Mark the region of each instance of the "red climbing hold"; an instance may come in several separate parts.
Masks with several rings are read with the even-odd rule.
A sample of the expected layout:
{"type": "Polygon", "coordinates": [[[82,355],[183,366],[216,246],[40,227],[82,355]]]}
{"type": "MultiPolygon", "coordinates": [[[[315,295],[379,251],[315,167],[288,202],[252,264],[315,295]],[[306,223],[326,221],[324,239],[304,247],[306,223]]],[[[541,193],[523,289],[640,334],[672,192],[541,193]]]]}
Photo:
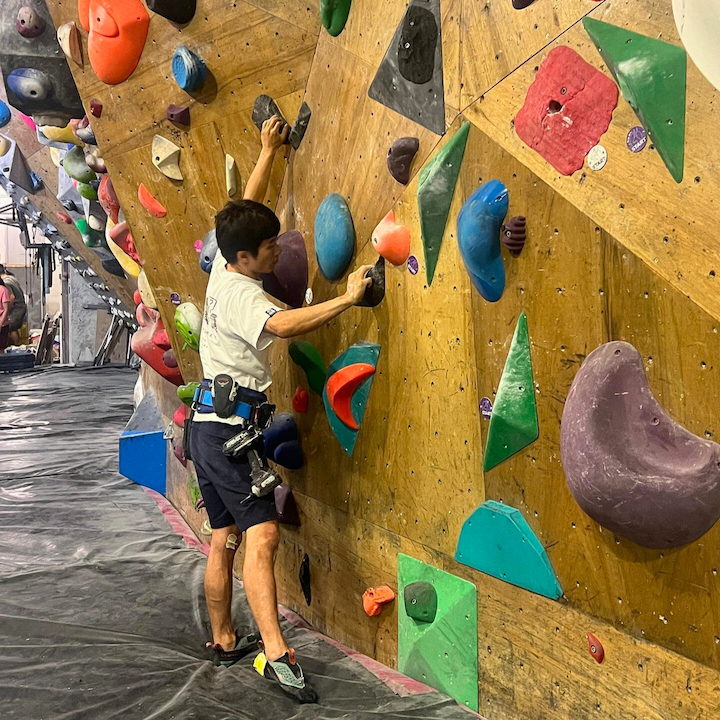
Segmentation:
{"type": "Polygon", "coordinates": [[[112,227],[109,232],[110,239],[124,252],[135,261],[138,265],[142,266],[136,247],[135,248],[133,237],[126,222],[122,222],[112,227]]]}
{"type": "Polygon", "coordinates": [[[587,635],[589,652],[598,663],[602,663],[604,659],[604,649],[602,643],[592,633],[588,632],[587,635]]]}
{"type": "Polygon", "coordinates": [[[359,426],[352,414],[351,403],[354,392],[360,384],[375,373],[375,367],[367,363],[355,363],[342,368],[328,379],[326,389],[328,401],[332,409],[340,420],[350,429],[359,430],[359,426]]]}
{"type": "Polygon", "coordinates": [[[138,199],[146,210],[153,216],[157,218],[164,218],[167,214],[167,210],[147,189],[144,184],[141,183],[138,190],[138,199]]]}
{"type": "Polygon", "coordinates": [[[381,586],[376,588],[368,588],[363,595],[363,607],[367,615],[372,617],[380,615],[383,609],[383,605],[393,601],[395,598],[395,592],[388,586],[381,586]]]}
{"type": "Polygon", "coordinates": [[[98,100],[94,99],[90,103],[90,107],[91,113],[94,117],[99,118],[101,117],[103,109],[103,105],[98,100]]]}
{"type": "Polygon", "coordinates": [[[142,302],[142,298],[139,289],[135,289],[133,296],[133,300],[136,306],[139,306],[142,302]]]}
{"type": "Polygon", "coordinates": [[[119,220],[120,204],[116,194],[111,180],[109,175],[105,174],[102,178],[98,190],[98,201],[112,222],[117,224],[119,220]]]}
{"type": "Polygon", "coordinates": [[[132,350],[145,362],[163,377],[178,386],[184,382],[179,368],[169,368],[163,361],[164,354],[170,347],[169,339],[161,320],[159,312],[139,303],[135,314],[141,328],[134,333],[131,343],[132,350]]]}
{"type": "Polygon", "coordinates": [[[66,224],[73,224],[72,218],[67,214],[61,212],[57,212],[56,215],[58,219],[62,222],[66,224]]]}
{"type": "Polygon", "coordinates": [[[309,400],[309,394],[302,387],[298,387],[295,392],[292,399],[292,404],[295,411],[301,414],[308,412],[309,400]]]}

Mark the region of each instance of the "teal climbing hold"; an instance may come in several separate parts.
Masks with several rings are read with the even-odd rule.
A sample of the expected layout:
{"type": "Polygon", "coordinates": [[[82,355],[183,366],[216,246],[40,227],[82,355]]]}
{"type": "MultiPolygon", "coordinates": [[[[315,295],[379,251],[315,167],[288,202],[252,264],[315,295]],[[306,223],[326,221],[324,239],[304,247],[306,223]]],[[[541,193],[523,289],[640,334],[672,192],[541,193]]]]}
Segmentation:
{"type": "Polygon", "coordinates": [[[320,0],[320,12],[321,22],[331,36],[338,36],[344,28],[350,11],[351,0],[320,0]]]}
{"type": "Polygon", "coordinates": [[[621,89],[623,95],[635,112],[669,171],[677,183],[683,180],[684,164],[687,54],[684,48],[591,18],[587,17],[583,21],[583,25],[621,89]]]}
{"type": "Polygon", "coordinates": [[[465,521],[459,537],[455,558],[459,562],[487,574],[514,585],[555,600],[562,596],[562,589],[544,548],[519,510],[495,501],[486,501],[465,521]]]}
{"type": "Polygon", "coordinates": [[[355,244],[355,235],[352,217],[348,206],[345,200],[341,195],[334,193],[326,197],[321,203],[316,215],[314,227],[314,236],[316,255],[319,268],[324,277],[331,281],[340,279],[349,265],[353,255],[355,244]]]}
{"type": "Polygon", "coordinates": [[[427,283],[431,286],[434,275],[451,205],[465,150],[470,126],[469,122],[465,122],[455,134],[423,169],[420,173],[417,192],[423,246],[425,258],[427,283]]]}
{"type": "MultiPolygon", "coordinates": [[[[327,373],[327,382],[336,373],[347,366],[357,364],[369,364],[376,368],[381,348],[378,344],[361,341],[352,346],[338,357],[330,366],[327,373]]],[[[326,382],[322,395],[330,426],[336,437],[347,454],[352,456],[359,431],[348,427],[336,414],[331,405],[328,395],[326,382]]],[[[361,383],[355,390],[350,404],[351,414],[359,429],[361,427],[374,377],[374,373],[361,383]]]]}
{"type": "Polygon", "coordinates": [[[303,369],[306,375],[309,386],[317,395],[322,395],[325,383],[327,372],[323,359],[318,350],[308,341],[293,341],[289,347],[289,354],[292,361],[303,369]]]}
{"type": "Polygon", "coordinates": [[[539,432],[527,321],[524,311],[519,317],[509,352],[493,405],[484,457],[483,470],[488,471],[533,442],[538,438],[539,432]]]}

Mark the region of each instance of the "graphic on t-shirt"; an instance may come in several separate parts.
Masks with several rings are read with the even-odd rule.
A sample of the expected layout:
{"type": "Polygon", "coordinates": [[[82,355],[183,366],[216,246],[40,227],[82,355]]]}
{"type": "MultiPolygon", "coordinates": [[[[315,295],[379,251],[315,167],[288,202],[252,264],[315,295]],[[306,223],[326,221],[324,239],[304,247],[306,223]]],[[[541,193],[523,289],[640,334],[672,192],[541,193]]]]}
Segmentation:
{"type": "Polygon", "coordinates": [[[217,315],[212,312],[217,306],[217,299],[209,296],[206,299],[204,316],[204,320],[208,328],[215,333],[217,333],[217,315]]]}

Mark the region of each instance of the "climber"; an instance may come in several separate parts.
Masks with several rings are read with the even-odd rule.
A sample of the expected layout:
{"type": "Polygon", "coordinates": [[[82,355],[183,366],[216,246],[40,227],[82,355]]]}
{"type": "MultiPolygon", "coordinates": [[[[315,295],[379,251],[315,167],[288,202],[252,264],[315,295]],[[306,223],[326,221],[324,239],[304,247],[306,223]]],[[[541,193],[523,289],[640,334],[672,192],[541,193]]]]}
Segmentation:
{"type": "MultiPolygon", "coordinates": [[[[372,266],[363,266],[349,276],[345,293],[327,302],[299,309],[283,310],[264,294],[260,274],[272,272],[281,253],[276,241],[281,225],[274,212],[263,204],[275,155],[287,137],[288,128],[276,115],[263,123],[261,133],[262,152],[247,183],[243,200],[229,203],[215,216],[218,247],[207,289],[199,351],[206,380],[224,374],[232,376],[244,398],[256,398],[259,408],[272,381],[268,358],[269,347],[275,338],[288,338],[314,331],[359,302],[372,281],[365,276],[372,266]]],[[[212,411],[195,414],[190,431],[190,451],[213,532],[205,578],[205,592],[213,633],[211,647],[217,661],[229,666],[253,649],[232,624],[231,613],[233,561],[238,543],[245,534],[244,589],[262,639],[262,650],[253,663],[260,674],[278,683],[284,692],[301,702],[317,702],[317,694],[306,679],[283,635],[278,619],[274,561],[280,538],[273,493],[244,502],[251,490],[250,467],[246,458],[232,461],[222,451],[223,444],[241,430],[245,421],[235,414],[224,418],[212,411]]]]}
{"type": "Polygon", "coordinates": [[[13,274],[8,272],[3,264],[0,264],[0,277],[14,298],[9,311],[9,345],[20,345],[21,339],[20,334],[20,330],[25,323],[27,316],[27,305],[22,287],[13,274]]]}

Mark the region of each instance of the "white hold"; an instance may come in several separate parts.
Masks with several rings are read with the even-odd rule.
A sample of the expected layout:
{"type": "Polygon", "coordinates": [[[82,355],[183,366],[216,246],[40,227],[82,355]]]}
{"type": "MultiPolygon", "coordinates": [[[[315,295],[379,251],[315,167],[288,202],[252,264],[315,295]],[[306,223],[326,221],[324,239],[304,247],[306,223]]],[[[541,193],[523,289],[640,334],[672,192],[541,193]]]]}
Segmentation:
{"type": "Polygon", "coordinates": [[[153,137],[152,148],[152,161],[154,166],[167,177],[174,180],[183,180],[183,176],[180,170],[179,163],[181,148],[162,136],[157,135],[153,137]]]}
{"type": "Polygon", "coordinates": [[[226,154],[225,161],[226,185],[228,196],[232,198],[238,192],[238,174],[236,161],[233,156],[226,154]]]}
{"type": "Polygon", "coordinates": [[[712,84],[715,88],[720,89],[720,44],[718,40],[720,33],[720,0],[673,0],[673,11],[676,25],[681,39],[688,53],[701,72],[712,84]]]}

